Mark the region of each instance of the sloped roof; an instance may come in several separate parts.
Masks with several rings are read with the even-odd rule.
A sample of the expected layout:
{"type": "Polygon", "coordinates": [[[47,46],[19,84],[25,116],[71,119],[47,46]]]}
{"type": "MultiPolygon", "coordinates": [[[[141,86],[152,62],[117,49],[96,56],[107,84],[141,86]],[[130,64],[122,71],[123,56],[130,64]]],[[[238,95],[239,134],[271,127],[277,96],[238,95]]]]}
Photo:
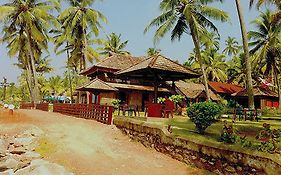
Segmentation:
{"type": "MultiPolygon", "coordinates": [[[[134,90],[149,91],[154,91],[154,87],[152,86],[136,85],[129,84],[113,83],[107,82],[107,84],[118,89],[130,89],[134,90]]],[[[168,92],[170,91],[166,88],[158,88],[158,91],[163,92],[168,92]]]]}
{"type": "Polygon", "coordinates": [[[232,94],[240,91],[243,90],[243,87],[242,87],[238,85],[233,84],[229,84],[217,82],[208,82],[209,85],[211,89],[217,93],[219,93],[232,94]]]}
{"type": "Polygon", "coordinates": [[[117,91],[119,90],[109,85],[105,82],[97,78],[89,82],[78,88],[76,89],[79,90],[83,91],[94,90],[109,91],[117,91]]]}
{"type": "Polygon", "coordinates": [[[117,72],[116,74],[120,76],[128,76],[136,78],[144,78],[149,79],[149,78],[153,79],[154,77],[153,78],[154,75],[147,73],[150,71],[158,74],[158,76],[164,79],[164,77],[169,78],[172,80],[177,79],[188,78],[192,78],[199,77],[200,75],[192,70],[185,67],[172,60],[161,55],[157,55],[149,57],[145,60],[126,69],[117,72]]]}
{"type": "MultiPolygon", "coordinates": [[[[253,89],[254,96],[267,97],[278,97],[278,94],[274,92],[269,89],[266,89],[261,87],[255,86],[253,89]]],[[[242,89],[242,90],[236,93],[232,94],[232,96],[243,97],[248,97],[247,90],[248,89],[242,89]]]]}
{"type": "Polygon", "coordinates": [[[116,71],[129,68],[130,67],[146,59],[143,57],[136,57],[129,55],[113,54],[113,55],[109,57],[104,59],[96,64],[80,73],[82,75],[88,75],[93,73],[96,69],[97,68],[101,68],[112,69],[116,71]]]}
{"type": "MultiPolygon", "coordinates": [[[[175,81],[176,88],[182,92],[187,98],[191,98],[192,99],[197,98],[200,94],[205,93],[205,88],[203,84],[190,83],[182,81],[177,81],[176,83],[175,81]]],[[[210,89],[209,90],[210,98],[215,101],[218,101],[219,99],[217,95],[210,89]]]]}

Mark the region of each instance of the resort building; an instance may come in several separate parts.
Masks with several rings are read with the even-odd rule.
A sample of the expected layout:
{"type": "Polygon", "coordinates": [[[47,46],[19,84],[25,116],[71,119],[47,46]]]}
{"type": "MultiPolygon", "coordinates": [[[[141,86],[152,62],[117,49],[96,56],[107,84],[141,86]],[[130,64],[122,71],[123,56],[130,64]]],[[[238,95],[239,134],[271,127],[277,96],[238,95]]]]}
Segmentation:
{"type": "MultiPolygon", "coordinates": [[[[279,106],[278,95],[278,94],[272,91],[268,88],[261,87],[257,86],[255,86],[253,90],[254,94],[254,100],[255,108],[259,109],[270,108],[276,108],[279,106]]],[[[248,107],[248,100],[247,90],[245,89],[242,90],[236,93],[232,94],[236,101],[244,107],[248,107]]]]}
{"type": "MultiPolygon", "coordinates": [[[[186,97],[186,102],[189,104],[206,101],[207,98],[205,88],[203,84],[199,84],[190,82],[181,81],[177,81],[176,83],[175,81],[176,90],[177,94],[178,94],[182,95],[186,97]]],[[[210,89],[209,90],[210,97],[212,101],[218,101],[220,100],[218,96],[210,89]]]]}
{"type": "MultiPolygon", "coordinates": [[[[77,103],[111,104],[112,99],[117,99],[121,100],[121,103],[125,103],[129,105],[136,105],[142,109],[144,108],[146,102],[153,101],[154,95],[154,87],[152,83],[147,82],[140,80],[135,79],[131,79],[123,80],[118,78],[115,73],[121,70],[129,68],[145,60],[145,57],[134,57],[130,55],[125,55],[113,54],[113,55],[105,59],[82,72],[80,74],[89,77],[90,82],[78,88],[77,87],[78,95],[77,103]]],[[[172,92],[169,86],[165,84],[160,84],[158,90],[160,96],[171,96],[172,92]]]]}
{"type": "Polygon", "coordinates": [[[218,95],[224,99],[228,100],[233,99],[233,98],[232,94],[236,93],[244,89],[243,87],[239,85],[231,84],[216,82],[209,81],[208,83],[209,87],[214,93],[218,95]]]}

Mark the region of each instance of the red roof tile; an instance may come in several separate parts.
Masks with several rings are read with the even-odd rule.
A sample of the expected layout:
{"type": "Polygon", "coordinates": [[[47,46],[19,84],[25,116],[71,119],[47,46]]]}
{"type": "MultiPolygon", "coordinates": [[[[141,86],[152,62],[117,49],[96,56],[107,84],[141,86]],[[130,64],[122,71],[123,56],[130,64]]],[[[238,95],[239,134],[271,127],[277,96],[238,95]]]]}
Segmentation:
{"type": "Polygon", "coordinates": [[[217,82],[208,82],[209,85],[211,89],[217,93],[219,93],[232,94],[240,91],[243,90],[243,87],[242,87],[238,85],[233,84],[229,84],[217,82]]]}

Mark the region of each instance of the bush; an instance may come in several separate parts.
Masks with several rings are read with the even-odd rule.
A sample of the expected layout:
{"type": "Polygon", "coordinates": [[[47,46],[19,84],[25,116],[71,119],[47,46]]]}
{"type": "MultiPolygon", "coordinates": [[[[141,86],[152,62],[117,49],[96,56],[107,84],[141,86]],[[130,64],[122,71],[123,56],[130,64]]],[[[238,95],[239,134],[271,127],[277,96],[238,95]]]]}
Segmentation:
{"type": "Polygon", "coordinates": [[[185,97],[180,95],[173,95],[168,98],[175,103],[176,104],[177,104],[183,101],[185,97]]]}
{"type": "Polygon", "coordinates": [[[163,97],[158,97],[157,99],[157,103],[164,103],[166,99],[163,97]]]}
{"type": "Polygon", "coordinates": [[[196,103],[192,105],[192,106],[188,108],[187,112],[188,118],[189,116],[191,120],[194,124],[195,122],[197,132],[202,133],[200,134],[204,133],[205,129],[215,122],[217,117],[222,111],[222,107],[216,103],[212,102],[199,102],[201,103],[196,103]]]}
{"type": "Polygon", "coordinates": [[[262,112],[261,110],[262,115],[271,115],[275,116],[276,115],[280,115],[281,113],[281,109],[271,108],[267,107],[267,108],[262,109],[262,112]]]}
{"type": "Polygon", "coordinates": [[[222,131],[221,138],[220,138],[222,142],[229,143],[235,143],[236,141],[236,137],[237,137],[234,131],[234,129],[232,124],[228,124],[225,120],[224,122],[224,126],[222,131]]]}
{"type": "Polygon", "coordinates": [[[119,108],[121,101],[122,100],[117,99],[113,99],[111,102],[114,108],[117,109],[119,108]]]}
{"type": "Polygon", "coordinates": [[[260,144],[259,150],[265,152],[267,152],[272,153],[277,152],[278,146],[276,145],[280,142],[281,136],[281,130],[273,129],[272,130],[270,124],[264,123],[263,125],[263,129],[256,137],[257,139],[261,141],[260,144]]]}

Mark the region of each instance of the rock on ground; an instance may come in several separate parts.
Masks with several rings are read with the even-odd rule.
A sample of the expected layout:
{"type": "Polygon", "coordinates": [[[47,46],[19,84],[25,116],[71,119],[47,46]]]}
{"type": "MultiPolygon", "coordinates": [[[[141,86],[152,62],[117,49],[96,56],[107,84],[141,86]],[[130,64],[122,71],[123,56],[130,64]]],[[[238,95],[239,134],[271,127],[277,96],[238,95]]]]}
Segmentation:
{"type": "Polygon", "coordinates": [[[38,160],[33,160],[29,166],[24,168],[17,171],[14,175],[74,175],[74,174],[67,171],[64,167],[54,163],[51,163],[47,161],[40,159],[36,159],[38,160]]]}

